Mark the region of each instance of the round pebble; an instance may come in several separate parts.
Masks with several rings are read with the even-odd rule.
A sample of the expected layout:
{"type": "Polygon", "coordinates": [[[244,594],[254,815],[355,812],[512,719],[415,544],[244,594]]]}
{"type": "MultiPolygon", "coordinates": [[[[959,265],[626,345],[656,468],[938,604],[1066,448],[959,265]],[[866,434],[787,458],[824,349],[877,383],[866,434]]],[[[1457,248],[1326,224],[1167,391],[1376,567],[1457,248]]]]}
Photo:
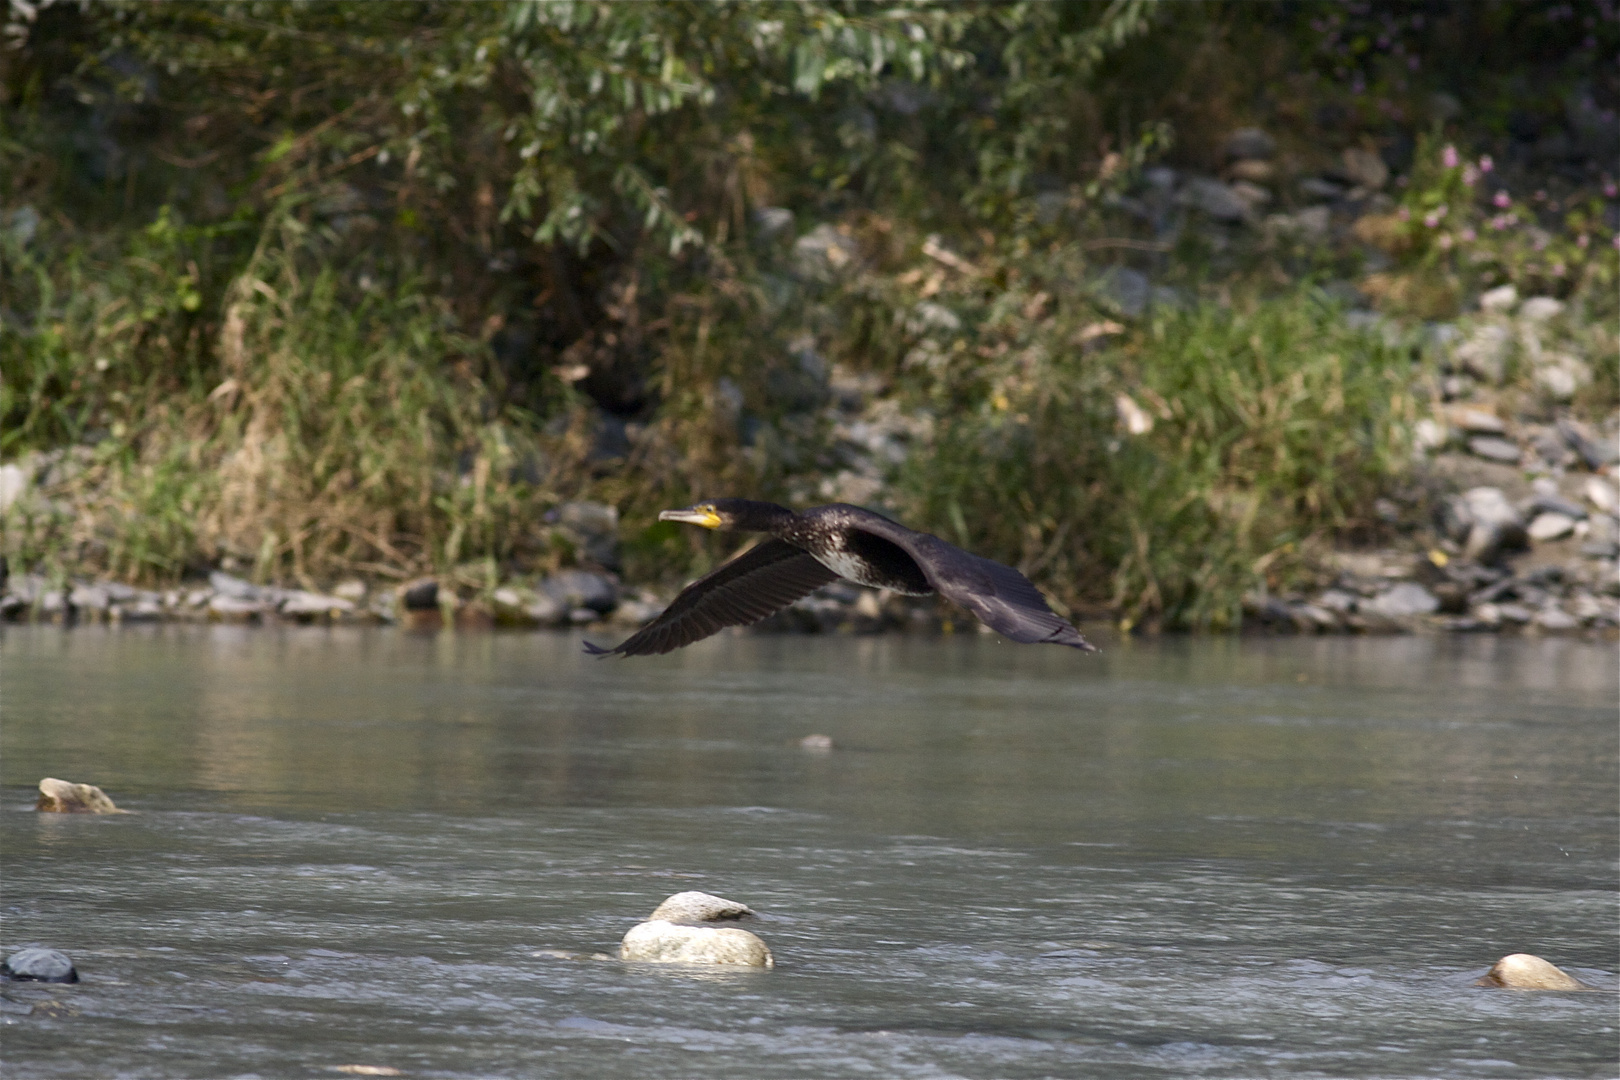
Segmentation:
{"type": "Polygon", "coordinates": [[[52,949],[33,947],[19,950],[0,963],[0,976],[17,981],[34,981],[56,983],[74,983],[80,980],[72,961],[64,954],[52,949]]]}

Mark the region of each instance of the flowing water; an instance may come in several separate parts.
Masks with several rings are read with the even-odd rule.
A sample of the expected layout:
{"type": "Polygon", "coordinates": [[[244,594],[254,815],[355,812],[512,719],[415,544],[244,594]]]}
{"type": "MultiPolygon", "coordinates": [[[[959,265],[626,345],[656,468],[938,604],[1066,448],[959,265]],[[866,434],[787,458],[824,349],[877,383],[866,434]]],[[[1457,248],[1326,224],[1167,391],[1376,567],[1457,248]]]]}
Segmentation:
{"type": "Polygon", "coordinates": [[[1612,644],[1499,638],[1241,639],[1109,643],[1101,656],[969,638],[722,637],[665,658],[589,662],[567,636],[169,627],[149,630],[7,628],[0,639],[4,949],[38,942],[70,953],[84,978],[78,985],[5,984],[0,1009],[5,1077],[338,1077],[358,1066],[414,1077],[1613,1077],[1617,1068],[1617,658],[1612,644]],[[603,956],[666,895],[694,888],[751,904],[778,964],[770,971],[627,963],[603,956]],[[1538,953],[1602,990],[1570,994],[1490,990],[1471,985],[1502,954],[1538,953]],[[101,785],[130,815],[35,814],[33,786],[45,775],[101,785]],[[832,736],[830,753],[797,745],[812,732],[832,736]]]}

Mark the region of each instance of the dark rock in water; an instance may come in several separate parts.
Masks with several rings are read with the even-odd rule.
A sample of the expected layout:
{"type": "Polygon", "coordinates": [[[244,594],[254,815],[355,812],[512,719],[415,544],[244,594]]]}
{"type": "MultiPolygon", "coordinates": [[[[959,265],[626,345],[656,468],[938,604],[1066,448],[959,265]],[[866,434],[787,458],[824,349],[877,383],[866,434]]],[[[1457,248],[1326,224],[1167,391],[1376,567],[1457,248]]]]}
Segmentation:
{"type": "Polygon", "coordinates": [[[687,891],[672,895],[664,900],[649,917],[649,920],[658,920],[676,923],[706,923],[757,919],[756,913],[746,905],[699,891],[687,891]]]}
{"type": "Polygon", "coordinates": [[[64,954],[55,950],[37,947],[31,947],[18,950],[0,964],[0,977],[18,981],[35,981],[53,983],[75,983],[80,980],[72,961],[64,954]]]}
{"type": "Polygon", "coordinates": [[[111,814],[123,813],[99,787],[93,785],[73,783],[50,777],[41,780],[38,785],[40,793],[36,808],[40,812],[70,813],[111,814]]]}
{"type": "Polygon", "coordinates": [[[401,605],[407,611],[424,611],[437,610],[439,605],[438,600],[439,586],[436,579],[428,578],[409,583],[401,587],[400,594],[401,605]]]}
{"type": "Polygon", "coordinates": [[[585,608],[593,612],[605,614],[612,611],[618,602],[618,586],[608,575],[575,569],[561,571],[543,580],[541,587],[542,591],[560,603],[570,608],[585,608]]]}

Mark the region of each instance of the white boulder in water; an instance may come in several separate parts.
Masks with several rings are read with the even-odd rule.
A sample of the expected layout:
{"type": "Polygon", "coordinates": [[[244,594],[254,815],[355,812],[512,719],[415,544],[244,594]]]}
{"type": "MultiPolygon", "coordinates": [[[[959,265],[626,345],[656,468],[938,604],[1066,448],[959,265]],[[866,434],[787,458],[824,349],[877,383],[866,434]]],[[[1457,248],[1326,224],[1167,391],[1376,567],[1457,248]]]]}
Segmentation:
{"type": "Polygon", "coordinates": [[[620,949],[620,959],[655,962],[729,965],[766,968],[774,967],[774,958],[765,943],[755,935],[739,928],[683,925],[663,920],[651,920],[634,926],[623,938],[620,949]]]}
{"type": "Polygon", "coordinates": [[[686,891],[669,896],[654,911],[648,919],[679,923],[695,924],[756,919],[756,913],[746,905],[700,891],[686,891]]]}
{"type": "Polygon", "coordinates": [[[1511,954],[1500,959],[1475,985],[1527,990],[1546,990],[1565,991],[1586,990],[1591,988],[1544,959],[1530,954],[1511,954]]]}

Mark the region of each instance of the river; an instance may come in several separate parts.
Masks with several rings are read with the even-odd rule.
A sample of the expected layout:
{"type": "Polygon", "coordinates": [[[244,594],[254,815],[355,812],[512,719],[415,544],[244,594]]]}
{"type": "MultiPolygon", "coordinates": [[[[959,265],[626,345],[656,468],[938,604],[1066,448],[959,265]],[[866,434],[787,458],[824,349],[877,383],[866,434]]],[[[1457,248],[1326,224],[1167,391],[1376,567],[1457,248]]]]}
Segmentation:
{"type": "Polygon", "coordinates": [[[989,638],[724,636],[663,658],[589,661],[571,635],[175,627],[5,628],[0,643],[4,949],[39,942],[71,954],[84,980],[77,985],[5,984],[0,1007],[6,1077],[532,1077],[1615,1077],[1617,1070],[1618,659],[1612,643],[1488,637],[1107,640],[1098,657],[989,638]],[[771,972],[625,963],[604,955],[666,895],[694,888],[751,904],[778,964],[771,972]],[[1472,981],[1512,951],[1540,954],[1603,991],[1547,994],[1477,988],[1472,981]],[[35,814],[34,786],[44,775],[101,785],[130,815],[35,814]],[[801,747],[808,734],[831,736],[831,751],[801,747]]]}

